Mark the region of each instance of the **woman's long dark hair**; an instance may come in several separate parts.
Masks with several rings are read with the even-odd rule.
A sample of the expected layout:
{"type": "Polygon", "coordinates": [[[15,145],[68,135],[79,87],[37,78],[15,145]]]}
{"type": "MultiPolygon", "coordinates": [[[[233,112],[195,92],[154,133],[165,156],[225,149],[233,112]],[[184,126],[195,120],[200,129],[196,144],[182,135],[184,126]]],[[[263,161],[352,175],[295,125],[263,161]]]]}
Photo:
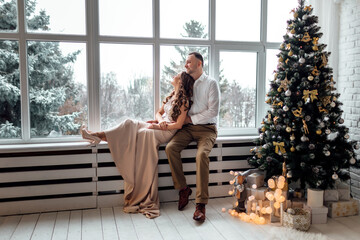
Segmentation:
{"type": "Polygon", "coordinates": [[[187,72],[182,72],[180,77],[181,83],[180,81],[179,91],[175,94],[175,90],[173,90],[163,103],[165,104],[166,103],[175,95],[175,99],[172,104],[172,112],[171,117],[175,122],[181,113],[180,108],[184,105],[185,107],[185,111],[189,110],[190,109],[193,102],[191,99],[193,95],[193,86],[195,81],[192,76],[186,73],[187,72]]]}

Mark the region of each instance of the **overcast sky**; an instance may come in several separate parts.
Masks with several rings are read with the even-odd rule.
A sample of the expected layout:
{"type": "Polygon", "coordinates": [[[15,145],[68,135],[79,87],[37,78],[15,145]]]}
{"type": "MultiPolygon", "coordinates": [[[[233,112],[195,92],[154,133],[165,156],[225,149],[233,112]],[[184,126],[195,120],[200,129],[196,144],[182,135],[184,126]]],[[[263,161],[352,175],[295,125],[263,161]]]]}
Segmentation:
{"type": "MultiPolygon", "coordinates": [[[[100,34],[152,37],[152,0],[99,0],[100,34]]],[[[261,0],[242,1],[238,0],[217,0],[216,25],[216,39],[223,40],[259,41],[260,7],[261,0]],[[234,24],[234,22],[245,23],[240,25],[234,24]]],[[[112,71],[117,74],[120,83],[125,84],[135,76],[153,76],[152,53],[152,46],[120,45],[100,44],[100,69],[103,74],[112,71]],[[130,51],[139,54],[141,58],[130,58],[130,51]]],[[[208,29],[208,16],[209,0],[160,0],[160,36],[166,38],[175,38],[184,33],[183,25],[190,20],[200,21],[208,29]]],[[[64,0],[60,1],[38,0],[37,10],[44,9],[50,17],[50,27],[54,33],[85,34],[85,0],[64,0]]],[[[221,52],[220,56],[225,75],[230,81],[236,80],[243,86],[255,87],[254,82],[256,78],[256,55],[252,53],[235,53],[221,52]]],[[[297,6],[297,0],[268,0],[268,6],[269,10],[268,19],[268,40],[282,42],[282,37],[286,31],[286,20],[292,17],[289,12],[297,6]]],[[[64,54],[78,49],[83,50],[74,67],[76,80],[86,84],[86,45],[79,43],[61,43],[64,54]]],[[[165,47],[161,50],[161,65],[170,59],[177,60],[174,56],[174,52],[165,47]]],[[[277,64],[275,56],[276,51],[271,51],[272,56],[267,57],[275,60],[268,61],[267,76],[270,77],[277,64]]]]}

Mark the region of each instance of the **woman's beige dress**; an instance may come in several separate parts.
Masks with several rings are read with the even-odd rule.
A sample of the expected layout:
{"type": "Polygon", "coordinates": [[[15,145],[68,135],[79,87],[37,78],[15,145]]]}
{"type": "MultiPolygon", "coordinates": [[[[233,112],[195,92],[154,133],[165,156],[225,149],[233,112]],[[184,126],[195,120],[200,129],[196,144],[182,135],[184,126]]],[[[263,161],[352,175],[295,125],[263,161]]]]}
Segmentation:
{"type": "MultiPolygon", "coordinates": [[[[129,119],[124,121],[116,127],[105,132],[110,151],[117,168],[124,179],[124,212],[131,213],[140,212],[150,219],[160,215],[159,207],[158,184],[158,148],[160,144],[168,142],[177,130],[166,131],[160,130],[148,129],[149,123],[129,119]]],[[[162,118],[171,123],[171,101],[168,101],[164,107],[165,112],[162,118]]]]}

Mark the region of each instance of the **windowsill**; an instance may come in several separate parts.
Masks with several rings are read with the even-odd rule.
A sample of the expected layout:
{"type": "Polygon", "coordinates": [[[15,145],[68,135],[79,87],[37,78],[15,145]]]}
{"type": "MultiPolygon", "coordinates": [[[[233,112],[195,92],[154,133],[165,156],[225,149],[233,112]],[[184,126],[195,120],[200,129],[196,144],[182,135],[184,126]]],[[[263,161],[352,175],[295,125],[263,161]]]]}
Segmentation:
{"type": "MultiPolygon", "coordinates": [[[[0,154],[5,153],[28,152],[33,152],[56,151],[80,150],[91,149],[96,147],[100,149],[104,149],[108,148],[107,142],[101,142],[98,146],[92,145],[87,142],[68,142],[66,143],[44,143],[22,144],[14,144],[0,145],[0,154]]],[[[234,143],[253,142],[258,136],[226,136],[222,137],[218,137],[215,143],[234,143]]]]}

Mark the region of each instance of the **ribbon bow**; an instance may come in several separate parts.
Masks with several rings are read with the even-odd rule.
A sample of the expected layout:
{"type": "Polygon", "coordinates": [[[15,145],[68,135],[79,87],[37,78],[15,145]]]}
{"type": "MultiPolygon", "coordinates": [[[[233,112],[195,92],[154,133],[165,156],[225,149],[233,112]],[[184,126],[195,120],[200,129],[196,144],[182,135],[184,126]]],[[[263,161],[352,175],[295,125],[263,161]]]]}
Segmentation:
{"type": "Polygon", "coordinates": [[[281,154],[282,153],[286,153],[286,151],[284,147],[285,143],[284,145],[284,142],[273,142],[273,144],[275,147],[275,151],[278,155],[280,149],[281,154]]]}
{"type": "Polygon", "coordinates": [[[303,95],[303,99],[305,100],[308,99],[310,96],[311,101],[313,102],[314,99],[318,99],[317,97],[318,93],[317,90],[311,90],[313,91],[305,90],[303,92],[304,97],[303,95]]]}

